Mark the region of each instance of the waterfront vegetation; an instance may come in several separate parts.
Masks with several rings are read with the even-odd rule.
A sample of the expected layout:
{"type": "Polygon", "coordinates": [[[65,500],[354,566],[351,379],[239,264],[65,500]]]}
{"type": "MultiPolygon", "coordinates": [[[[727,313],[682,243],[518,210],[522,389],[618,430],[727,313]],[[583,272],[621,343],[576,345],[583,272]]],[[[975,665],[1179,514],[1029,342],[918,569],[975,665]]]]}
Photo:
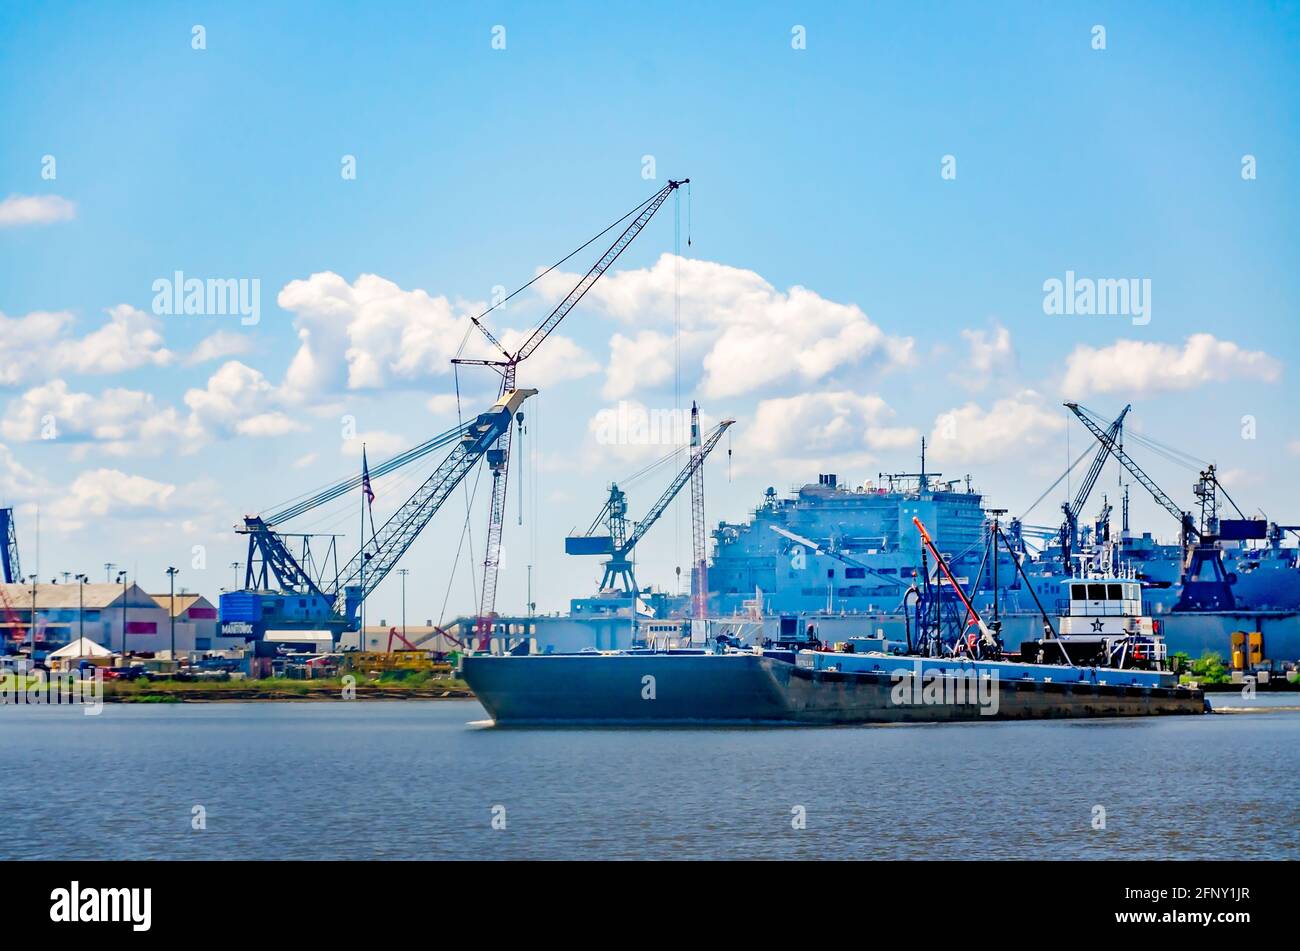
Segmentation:
{"type": "Polygon", "coordinates": [[[1175,670],[1183,671],[1180,682],[1192,681],[1204,684],[1218,684],[1230,682],[1231,676],[1224,664],[1222,656],[1217,652],[1206,650],[1199,659],[1192,660],[1186,652],[1176,652],[1171,659],[1175,670]]]}
{"type": "MultiPolygon", "coordinates": [[[[284,677],[185,681],[165,679],[109,680],[103,683],[103,696],[105,701],[141,703],[202,702],[230,700],[312,700],[343,699],[347,688],[354,688],[356,699],[444,699],[473,697],[464,680],[421,671],[408,673],[385,673],[378,676],[355,675],[345,680],[343,676],[310,680],[284,677]]],[[[14,683],[11,689],[25,689],[38,685],[35,676],[28,676],[21,685],[14,683]]]]}
{"type": "Polygon", "coordinates": [[[472,696],[464,681],[448,677],[435,678],[424,672],[401,677],[387,674],[371,678],[360,676],[353,678],[335,677],[308,680],[282,677],[258,679],[191,681],[156,680],[116,681],[105,683],[105,700],[125,702],[197,702],[231,700],[325,700],[345,699],[347,690],[355,690],[354,699],[437,699],[466,698],[472,696]]]}

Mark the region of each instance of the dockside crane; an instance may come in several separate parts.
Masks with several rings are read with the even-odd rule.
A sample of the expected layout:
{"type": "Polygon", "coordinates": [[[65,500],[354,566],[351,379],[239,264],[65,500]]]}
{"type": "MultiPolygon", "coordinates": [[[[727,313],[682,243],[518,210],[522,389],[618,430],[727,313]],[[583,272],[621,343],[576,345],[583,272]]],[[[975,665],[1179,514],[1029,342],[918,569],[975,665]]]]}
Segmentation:
{"type": "MultiPolygon", "coordinates": [[[[610,555],[604,566],[601,589],[613,588],[619,581],[632,598],[634,611],[639,591],[631,558],[633,550],[660,518],[688,482],[702,476],[703,463],[735,420],[726,418],[716,425],[703,440],[699,440],[698,407],[693,403],[691,420],[692,446],[687,463],[676,475],[658,499],[637,523],[629,535],[627,528],[627,504],[625,492],[615,484],[611,485],[609,497],[585,534],[566,537],[565,543],[566,553],[581,555],[610,555]],[[596,534],[604,526],[609,534],[596,534]]],[[[693,581],[693,596],[696,589],[693,581]]]]}
{"type": "Polygon", "coordinates": [[[0,581],[7,584],[20,582],[22,578],[14,519],[14,509],[10,507],[0,508],[0,581]]]}
{"type": "Polygon", "coordinates": [[[512,389],[503,394],[490,409],[467,422],[373,468],[371,476],[385,475],[454,442],[453,448],[432,473],[369,539],[364,539],[359,550],[330,581],[309,569],[307,558],[294,555],[278,525],[359,489],[362,476],[347,478],[267,516],[247,516],[238,531],[249,536],[246,587],[251,591],[270,591],[274,582],[276,594],[285,599],[299,598],[329,626],[341,631],[354,621],[362,601],[375,590],[468,473],[509,430],[522,402],[537,392],[531,389],[512,389]]]}
{"type": "MultiPolygon", "coordinates": [[[[1174,610],[1232,610],[1235,601],[1217,542],[1219,536],[1209,531],[1209,525],[1198,528],[1190,512],[1182,510],[1125,451],[1106,430],[1101,428],[1088,411],[1075,402],[1068,402],[1064,404],[1099,441],[1151,495],[1156,502],[1178,520],[1184,556],[1181,596],[1174,610]]],[[[1211,484],[1218,485],[1211,466],[1210,472],[1202,472],[1200,485],[1204,486],[1208,477],[1211,484]]]]}
{"type": "MultiPolygon", "coordinates": [[[[538,348],[639,234],[663,204],[681,185],[689,183],[690,179],[671,180],[657,192],[583,245],[581,250],[628,219],[632,220],[550,314],[542,321],[512,354],[483,322],[483,317],[576,253],[572,253],[473,319],[472,323],[500,356],[491,358],[455,358],[452,363],[492,367],[501,375],[500,394],[515,391],[518,365],[538,348]]],[[[490,639],[499,570],[499,562],[511,449],[511,434],[508,426],[488,461],[492,472],[493,483],[483,569],[482,590],[476,626],[480,649],[486,649],[490,639]]]]}
{"type": "Polygon", "coordinates": [[[1092,462],[1072,502],[1062,504],[1064,519],[1060,531],[1060,541],[1062,549],[1062,564],[1069,566],[1072,550],[1079,542],[1078,518],[1112,451],[1111,447],[1122,446],[1122,429],[1124,420],[1131,409],[1131,404],[1125,406],[1119,415],[1104,432],[1104,439],[1100,439],[1092,462]]]}

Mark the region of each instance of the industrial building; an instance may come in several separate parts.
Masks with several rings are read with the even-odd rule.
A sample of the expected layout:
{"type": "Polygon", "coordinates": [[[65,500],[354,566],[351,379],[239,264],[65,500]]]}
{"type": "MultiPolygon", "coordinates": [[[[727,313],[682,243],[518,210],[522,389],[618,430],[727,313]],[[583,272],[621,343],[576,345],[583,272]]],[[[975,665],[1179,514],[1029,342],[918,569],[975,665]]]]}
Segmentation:
{"type": "MultiPolygon", "coordinates": [[[[24,584],[0,584],[0,629],[5,645],[12,648],[33,645],[37,651],[52,651],[82,636],[116,653],[155,653],[172,650],[172,628],[168,594],[151,595],[137,585],[112,583],[24,584]]],[[[243,639],[220,638],[217,634],[218,619],[215,607],[199,594],[176,594],[175,644],[178,652],[209,650],[244,645],[243,639]]]]}
{"type": "MultiPolygon", "coordinates": [[[[200,593],[179,592],[174,595],[174,611],[177,651],[205,651],[243,648],[247,642],[243,636],[234,637],[222,636],[217,607],[200,593]]],[[[150,595],[154,601],[165,610],[170,610],[173,603],[173,596],[168,593],[150,595]]],[[[167,633],[168,644],[166,649],[170,649],[170,629],[167,633]]]]}

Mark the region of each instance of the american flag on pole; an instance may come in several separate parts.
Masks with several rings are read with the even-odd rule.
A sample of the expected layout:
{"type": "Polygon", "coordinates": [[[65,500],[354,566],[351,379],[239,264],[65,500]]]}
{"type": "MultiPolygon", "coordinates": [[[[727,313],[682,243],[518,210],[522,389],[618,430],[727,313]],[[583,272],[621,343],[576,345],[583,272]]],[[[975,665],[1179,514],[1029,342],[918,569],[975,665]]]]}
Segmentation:
{"type": "Polygon", "coordinates": [[[369,503],[373,504],[375,497],[371,484],[365,449],[363,445],[363,470],[361,487],[369,503]]]}

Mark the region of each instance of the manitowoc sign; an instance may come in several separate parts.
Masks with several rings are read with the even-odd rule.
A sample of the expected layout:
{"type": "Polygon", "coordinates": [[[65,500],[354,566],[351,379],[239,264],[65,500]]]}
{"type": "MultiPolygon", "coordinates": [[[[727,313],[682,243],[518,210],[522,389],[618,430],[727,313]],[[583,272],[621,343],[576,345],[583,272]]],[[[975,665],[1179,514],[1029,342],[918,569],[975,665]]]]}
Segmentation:
{"type": "Polygon", "coordinates": [[[221,623],[222,636],[229,636],[234,637],[241,636],[248,637],[254,635],[254,629],[251,623],[243,621],[229,621],[221,623]]]}

